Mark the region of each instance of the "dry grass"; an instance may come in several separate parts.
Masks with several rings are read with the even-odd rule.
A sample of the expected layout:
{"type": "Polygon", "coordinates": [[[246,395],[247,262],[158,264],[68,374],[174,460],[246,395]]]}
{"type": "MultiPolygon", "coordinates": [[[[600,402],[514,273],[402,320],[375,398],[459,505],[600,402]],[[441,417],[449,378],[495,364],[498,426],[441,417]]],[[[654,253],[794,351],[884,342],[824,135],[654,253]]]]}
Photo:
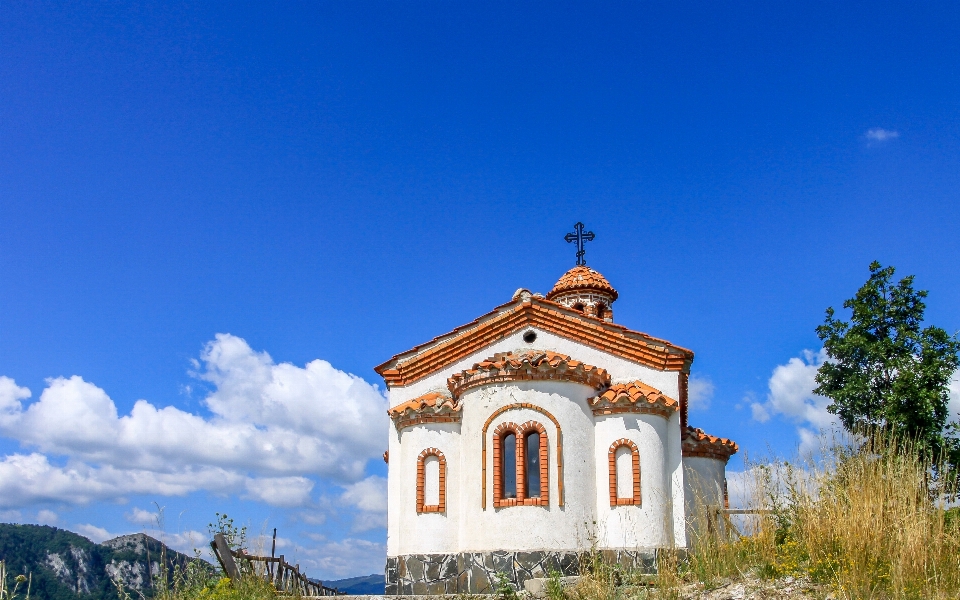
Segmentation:
{"type": "Polygon", "coordinates": [[[699,517],[696,534],[686,556],[664,551],[658,561],[659,572],[652,587],[619,586],[603,569],[595,569],[565,595],[572,600],[617,600],[629,598],[681,598],[681,590],[698,581],[704,589],[752,578],[772,579],[790,577],[821,584],[837,599],[960,599],[960,509],[945,510],[943,498],[955,496],[956,488],[949,469],[931,463],[908,443],[875,436],[870,443],[858,448],[838,445],[825,449],[819,461],[771,462],[751,468],[753,497],[749,507],[772,512],[738,523],[743,532],[709,514],[699,517]],[[937,472],[940,480],[930,479],[937,472]]]}
{"type": "Polygon", "coordinates": [[[828,584],[837,598],[857,599],[960,598],[960,531],[942,499],[955,496],[956,489],[950,470],[943,465],[934,465],[908,442],[876,435],[868,443],[855,448],[835,444],[825,450],[820,461],[774,462],[752,468],[754,497],[751,508],[772,510],[772,514],[748,521],[744,536],[729,535],[730,527],[698,527],[702,534],[694,538],[687,566],[689,574],[707,585],[722,579],[738,577],[750,572],[766,577],[797,576],[828,584]]]}

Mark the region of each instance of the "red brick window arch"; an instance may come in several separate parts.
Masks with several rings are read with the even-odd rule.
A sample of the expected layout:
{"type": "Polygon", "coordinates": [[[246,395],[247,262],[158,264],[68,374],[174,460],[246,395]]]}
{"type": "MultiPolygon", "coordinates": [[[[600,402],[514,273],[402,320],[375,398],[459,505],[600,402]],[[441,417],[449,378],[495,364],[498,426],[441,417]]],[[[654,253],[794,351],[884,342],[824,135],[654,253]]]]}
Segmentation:
{"type": "Polygon", "coordinates": [[[439,449],[433,448],[427,448],[420,453],[417,462],[417,493],[416,497],[418,513],[445,513],[446,471],[446,462],[445,457],[439,449]]]}
{"type": "Polygon", "coordinates": [[[609,493],[611,506],[634,505],[641,505],[640,468],[640,459],[637,445],[632,441],[624,438],[616,441],[610,446],[608,454],[609,470],[609,493]]]}
{"type": "Polygon", "coordinates": [[[545,427],[541,424],[531,420],[521,425],[507,422],[500,425],[494,430],[494,472],[493,477],[494,507],[502,507],[520,505],[549,505],[549,476],[548,455],[549,446],[545,427]]]}

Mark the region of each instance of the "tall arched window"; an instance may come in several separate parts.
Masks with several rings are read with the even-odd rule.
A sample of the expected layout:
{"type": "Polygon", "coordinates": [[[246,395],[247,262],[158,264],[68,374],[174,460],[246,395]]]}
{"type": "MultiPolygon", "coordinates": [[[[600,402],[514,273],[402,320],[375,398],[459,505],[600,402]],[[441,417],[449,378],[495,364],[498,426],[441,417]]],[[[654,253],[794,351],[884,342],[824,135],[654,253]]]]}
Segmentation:
{"type": "Polygon", "coordinates": [[[640,468],[639,452],[635,443],[627,439],[619,439],[610,446],[608,455],[609,465],[609,490],[611,506],[632,505],[641,505],[640,468]]]}
{"type": "Polygon", "coordinates": [[[427,448],[418,456],[417,471],[417,513],[424,513],[436,512],[441,513],[445,512],[446,470],[446,462],[443,453],[435,448],[427,448]]]}
{"type": "Polygon", "coordinates": [[[541,443],[539,431],[530,431],[525,434],[524,439],[524,449],[525,495],[526,498],[539,498],[541,494],[541,484],[539,475],[540,471],[540,449],[541,443]]]}
{"type": "Polygon", "coordinates": [[[605,319],[607,312],[606,306],[602,303],[597,303],[595,311],[596,317],[599,319],[605,319]]]}
{"type": "Polygon", "coordinates": [[[494,507],[511,506],[516,504],[519,490],[517,481],[519,456],[517,445],[518,429],[514,423],[503,423],[494,430],[494,469],[493,473],[494,485],[494,507]]]}
{"type": "Polygon", "coordinates": [[[501,480],[502,498],[507,499],[517,498],[517,461],[516,434],[513,432],[508,432],[501,439],[501,480]]]}

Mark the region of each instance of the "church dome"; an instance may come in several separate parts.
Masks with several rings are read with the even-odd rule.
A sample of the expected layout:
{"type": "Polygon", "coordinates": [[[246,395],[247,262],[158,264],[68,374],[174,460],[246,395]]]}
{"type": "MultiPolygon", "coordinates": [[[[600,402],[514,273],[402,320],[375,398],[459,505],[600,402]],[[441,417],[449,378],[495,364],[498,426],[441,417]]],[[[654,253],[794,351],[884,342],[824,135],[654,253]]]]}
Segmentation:
{"type": "Polygon", "coordinates": [[[574,291],[594,291],[611,296],[611,301],[617,299],[618,293],[601,273],[585,265],[579,265],[569,270],[560,278],[546,297],[549,300],[566,293],[574,291]]]}
{"type": "Polygon", "coordinates": [[[618,293],[601,273],[585,265],[578,265],[565,273],[546,296],[547,299],[564,305],[587,315],[607,321],[612,321],[612,312],[611,305],[618,297],[618,293]]]}

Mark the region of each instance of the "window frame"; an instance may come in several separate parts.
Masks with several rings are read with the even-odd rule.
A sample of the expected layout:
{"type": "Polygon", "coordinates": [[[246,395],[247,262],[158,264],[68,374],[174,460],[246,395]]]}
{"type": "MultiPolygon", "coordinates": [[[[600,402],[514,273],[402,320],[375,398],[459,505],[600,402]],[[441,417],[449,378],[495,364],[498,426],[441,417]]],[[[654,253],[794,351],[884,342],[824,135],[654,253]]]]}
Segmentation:
{"type": "Polygon", "coordinates": [[[609,483],[609,498],[611,507],[622,506],[642,506],[640,457],[638,447],[632,440],[621,438],[613,443],[610,447],[608,453],[609,483]],[[617,451],[625,446],[631,453],[632,489],[632,498],[619,498],[618,487],[618,476],[616,460],[617,451]]]}
{"type": "Polygon", "coordinates": [[[446,460],[444,454],[438,448],[427,448],[420,453],[417,460],[416,499],[418,514],[427,513],[445,513],[446,509],[446,504],[445,500],[446,492],[446,460]],[[438,504],[430,505],[425,505],[425,460],[431,456],[435,456],[439,461],[438,504]]]}
{"type": "Polygon", "coordinates": [[[549,506],[549,440],[545,427],[539,422],[529,421],[521,425],[510,422],[505,422],[496,427],[493,433],[494,446],[493,451],[493,499],[495,508],[523,505],[528,506],[549,506]],[[526,497],[526,486],[528,474],[526,470],[526,438],[529,433],[536,433],[540,435],[539,454],[539,473],[533,474],[540,480],[540,495],[536,497],[526,497]],[[517,441],[515,448],[516,480],[516,498],[505,498],[502,478],[503,466],[502,446],[504,437],[512,433],[517,441]]]}

